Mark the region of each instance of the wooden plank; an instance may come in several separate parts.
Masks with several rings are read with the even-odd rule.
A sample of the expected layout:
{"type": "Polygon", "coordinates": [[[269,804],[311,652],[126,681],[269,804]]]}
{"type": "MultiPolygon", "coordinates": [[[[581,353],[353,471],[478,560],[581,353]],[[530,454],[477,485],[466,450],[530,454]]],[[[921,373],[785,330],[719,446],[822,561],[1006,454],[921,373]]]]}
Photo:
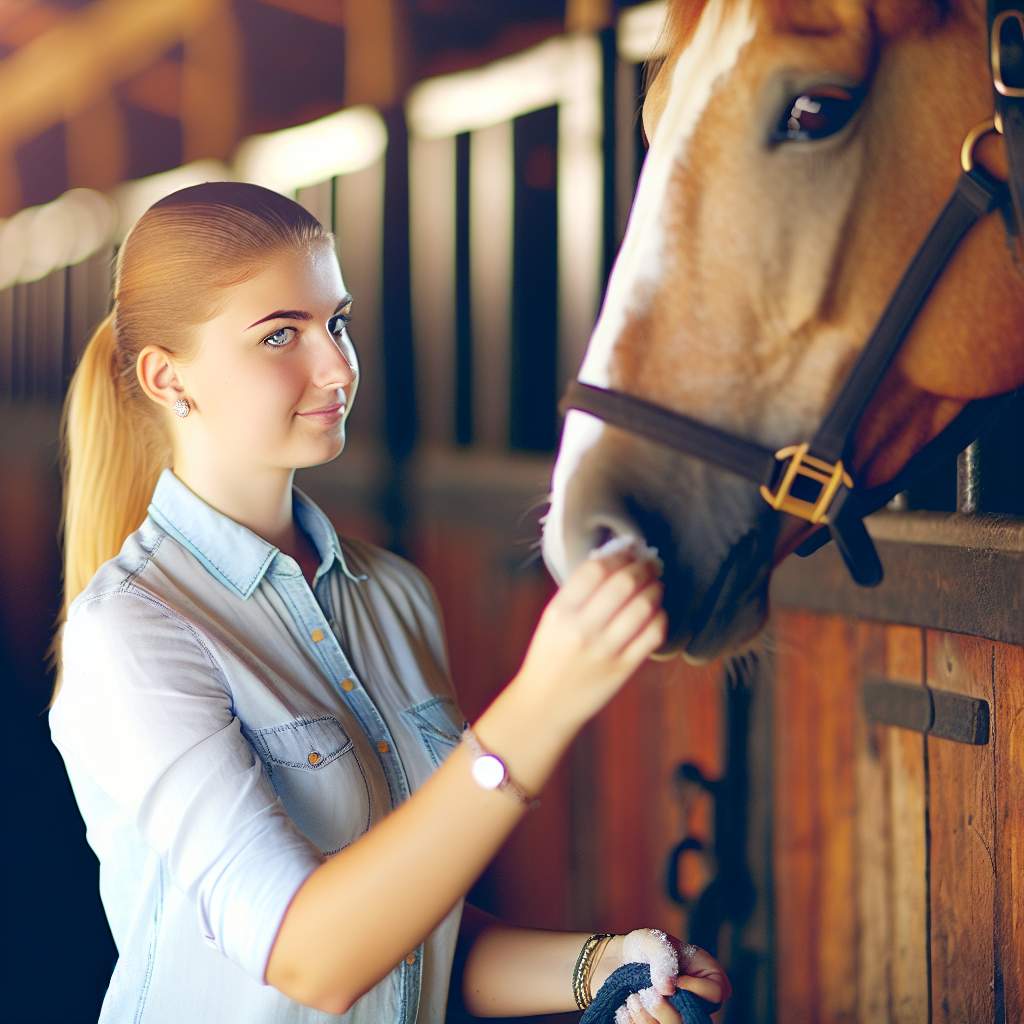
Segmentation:
{"type": "Polygon", "coordinates": [[[643,667],[592,720],[596,737],[592,809],[598,825],[599,889],[595,894],[595,929],[622,932],[646,926],[653,918],[660,878],[652,868],[655,844],[650,826],[649,801],[661,786],[650,738],[659,714],[651,690],[658,668],[643,667]]]}
{"type": "Polygon", "coordinates": [[[707,779],[717,780],[723,773],[723,667],[720,661],[704,666],[690,666],[680,659],[649,668],[647,695],[653,711],[644,744],[655,759],[654,788],[648,801],[647,828],[654,838],[653,859],[648,868],[655,885],[650,912],[661,928],[683,937],[687,929],[686,912],[670,899],[664,881],[668,855],[677,842],[689,835],[703,842],[707,856],[685,856],[681,865],[678,882],[684,895],[695,899],[711,879],[713,870],[714,814],[713,798],[688,784],[681,793],[674,780],[678,767],[685,762],[693,763],[707,779]]]}
{"type": "MultiPolygon", "coordinates": [[[[924,736],[900,729],[888,729],[886,734],[884,756],[888,759],[889,773],[888,794],[891,876],[889,912],[891,916],[890,1019],[895,1024],[916,1024],[929,1018],[928,962],[927,787],[924,736]]],[[[906,627],[891,627],[886,630],[885,662],[887,678],[897,681],[924,683],[924,636],[920,629],[906,627]]],[[[862,949],[862,956],[873,956],[871,949],[862,949]]]]}
{"type": "MultiPolygon", "coordinates": [[[[937,1024],[994,1020],[994,930],[995,884],[994,837],[995,821],[993,744],[978,747],[927,737],[929,797],[932,1020],[937,1024]]],[[[993,699],[993,644],[976,638],[929,632],[927,639],[927,684],[989,700],[993,699]]]]}
{"type": "Polygon", "coordinates": [[[817,783],[818,769],[813,740],[817,726],[820,689],[809,658],[801,656],[801,647],[813,633],[817,618],[801,611],[773,615],[773,630],[777,647],[773,715],[776,725],[774,751],[775,774],[773,799],[776,812],[773,859],[775,880],[777,990],[777,1020],[818,1020],[821,982],[817,954],[820,936],[817,900],[821,870],[817,783]]]}
{"type": "Polygon", "coordinates": [[[1024,1021],[1024,800],[1024,648],[997,644],[995,648],[995,686],[992,742],[994,746],[995,770],[995,799],[997,976],[996,1001],[997,1019],[1008,1021],[1024,1021]]]}
{"type": "Polygon", "coordinates": [[[775,874],[779,973],[776,1008],[780,1019],[839,1022],[857,1019],[857,931],[855,731],[853,725],[858,713],[856,658],[853,627],[842,619],[787,611],[775,616],[777,644],[774,709],[776,774],[774,795],[776,809],[775,874]]]}
{"type": "MultiPolygon", "coordinates": [[[[890,730],[867,720],[862,711],[855,720],[857,802],[857,885],[859,1018],[863,1021],[890,1019],[892,1003],[892,980],[890,968],[893,954],[892,916],[893,896],[892,860],[892,817],[889,796],[891,777],[888,737],[890,730]]],[[[859,630],[860,664],[862,675],[886,675],[886,627],[864,623],[859,630]]]]}
{"type": "Polygon", "coordinates": [[[822,1019],[837,1024],[857,1020],[857,921],[853,909],[856,905],[856,846],[855,839],[856,805],[854,723],[859,709],[857,654],[854,625],[841,619],[829,618],[819,621],[811,664],[816,668],[821,692],[821,716],[817,724],[819,779],[819,805],[822,871],[818,905],[820,945],[819,956],[822,983],[820,1009],[822,1019]]]}

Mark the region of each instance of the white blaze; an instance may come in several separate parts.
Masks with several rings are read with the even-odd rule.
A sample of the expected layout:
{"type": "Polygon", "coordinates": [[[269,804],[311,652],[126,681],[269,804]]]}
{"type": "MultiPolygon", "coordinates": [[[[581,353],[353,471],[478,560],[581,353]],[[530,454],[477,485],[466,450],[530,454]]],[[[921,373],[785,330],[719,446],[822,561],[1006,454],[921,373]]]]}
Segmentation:
{"type": "MultiPolygon", "coordinates": [[[[687,146],[713,93],[718,79],[736,64],[741,49],[754,35],[754,23],[749,0],[743,0],[725,14],[721,0],[709,0],[700,16],[690,41],[675,65],[667,101],[640,176],[623,243],[615,261],[602,309],[578,374],[580,380],[601,387],[609,386],[609,368],[612,350],[628,317],[644,306],[663,265],[664,228],[663,221],[667,191],[673,168],[685,157],[687,146]]],[[[606,427],[599,419],[573,409],[567,415],[552,480],[551,506],[544,527],[544,558],[550,570],[561,579],[568,570],[563,518],[565,486],[584,455],[598,440],[606,427]]]]}

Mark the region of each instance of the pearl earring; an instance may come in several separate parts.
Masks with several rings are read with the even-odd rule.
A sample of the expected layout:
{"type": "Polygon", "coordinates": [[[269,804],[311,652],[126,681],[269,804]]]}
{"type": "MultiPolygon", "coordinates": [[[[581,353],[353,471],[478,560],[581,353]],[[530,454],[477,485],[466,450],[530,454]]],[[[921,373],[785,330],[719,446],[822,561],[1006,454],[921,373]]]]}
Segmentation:
{"type": "Polygon", "coordinates": [[[190,410],[190,406],[187,400],[179,397],[175,402],[173,407],[175,412],[179,417],[183,417],[187,416],[190,410]]]}

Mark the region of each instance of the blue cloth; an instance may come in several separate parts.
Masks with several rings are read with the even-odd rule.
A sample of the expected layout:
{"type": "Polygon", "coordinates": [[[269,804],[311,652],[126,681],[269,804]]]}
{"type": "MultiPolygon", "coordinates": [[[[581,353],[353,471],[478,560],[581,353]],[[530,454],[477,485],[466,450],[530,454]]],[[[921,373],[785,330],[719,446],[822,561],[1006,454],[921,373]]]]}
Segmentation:
{"type": "MultiPolygon", "coordinates": [[[[621,966],[611,973],[581,1017],[580,1024],[614,1024],[616,1009],[625,1003],[628,996],[651,985],[650,965],[642,962],[631,962],[621,966]]],[[[718,1009],[718,1005],[709,1002],[688,991],[678,989],[666,999],[680,1014],[684,1024],[711,1024],[710,1013],[718,1009]]]]}

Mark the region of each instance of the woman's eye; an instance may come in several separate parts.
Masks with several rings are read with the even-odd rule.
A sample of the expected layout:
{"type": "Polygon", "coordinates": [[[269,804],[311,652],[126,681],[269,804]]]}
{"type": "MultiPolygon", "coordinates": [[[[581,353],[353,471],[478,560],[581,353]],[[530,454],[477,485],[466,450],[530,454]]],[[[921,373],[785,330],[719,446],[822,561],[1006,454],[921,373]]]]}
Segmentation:
{"type": "Polygon", "coordinates": [[[278,341],[285,332],[294,332],[296,328],[288,327],[284,327],[263,339],[262,344],[270,348],[281,348],[286,347],[290,338],[286,338],[282,341],[278,341]]]}
{"type": "Polygon", "coordinates": [[[837,133],[846,126],[858,109],[864,94],[864,90],[853,90],[840,87],[824,87],[820,90],[804,93],[790,99],[773,131],[770,141],[774,143],[797,141],[814,141],[826,138],[837,133]]]}
{"type": "Polygon", "coordinates": [[[352,304],[348,303],[339,313],[335,314],[328,323],[328,329],[333,334],[340,335],[351,321],[351,314],[352,304]]]}

